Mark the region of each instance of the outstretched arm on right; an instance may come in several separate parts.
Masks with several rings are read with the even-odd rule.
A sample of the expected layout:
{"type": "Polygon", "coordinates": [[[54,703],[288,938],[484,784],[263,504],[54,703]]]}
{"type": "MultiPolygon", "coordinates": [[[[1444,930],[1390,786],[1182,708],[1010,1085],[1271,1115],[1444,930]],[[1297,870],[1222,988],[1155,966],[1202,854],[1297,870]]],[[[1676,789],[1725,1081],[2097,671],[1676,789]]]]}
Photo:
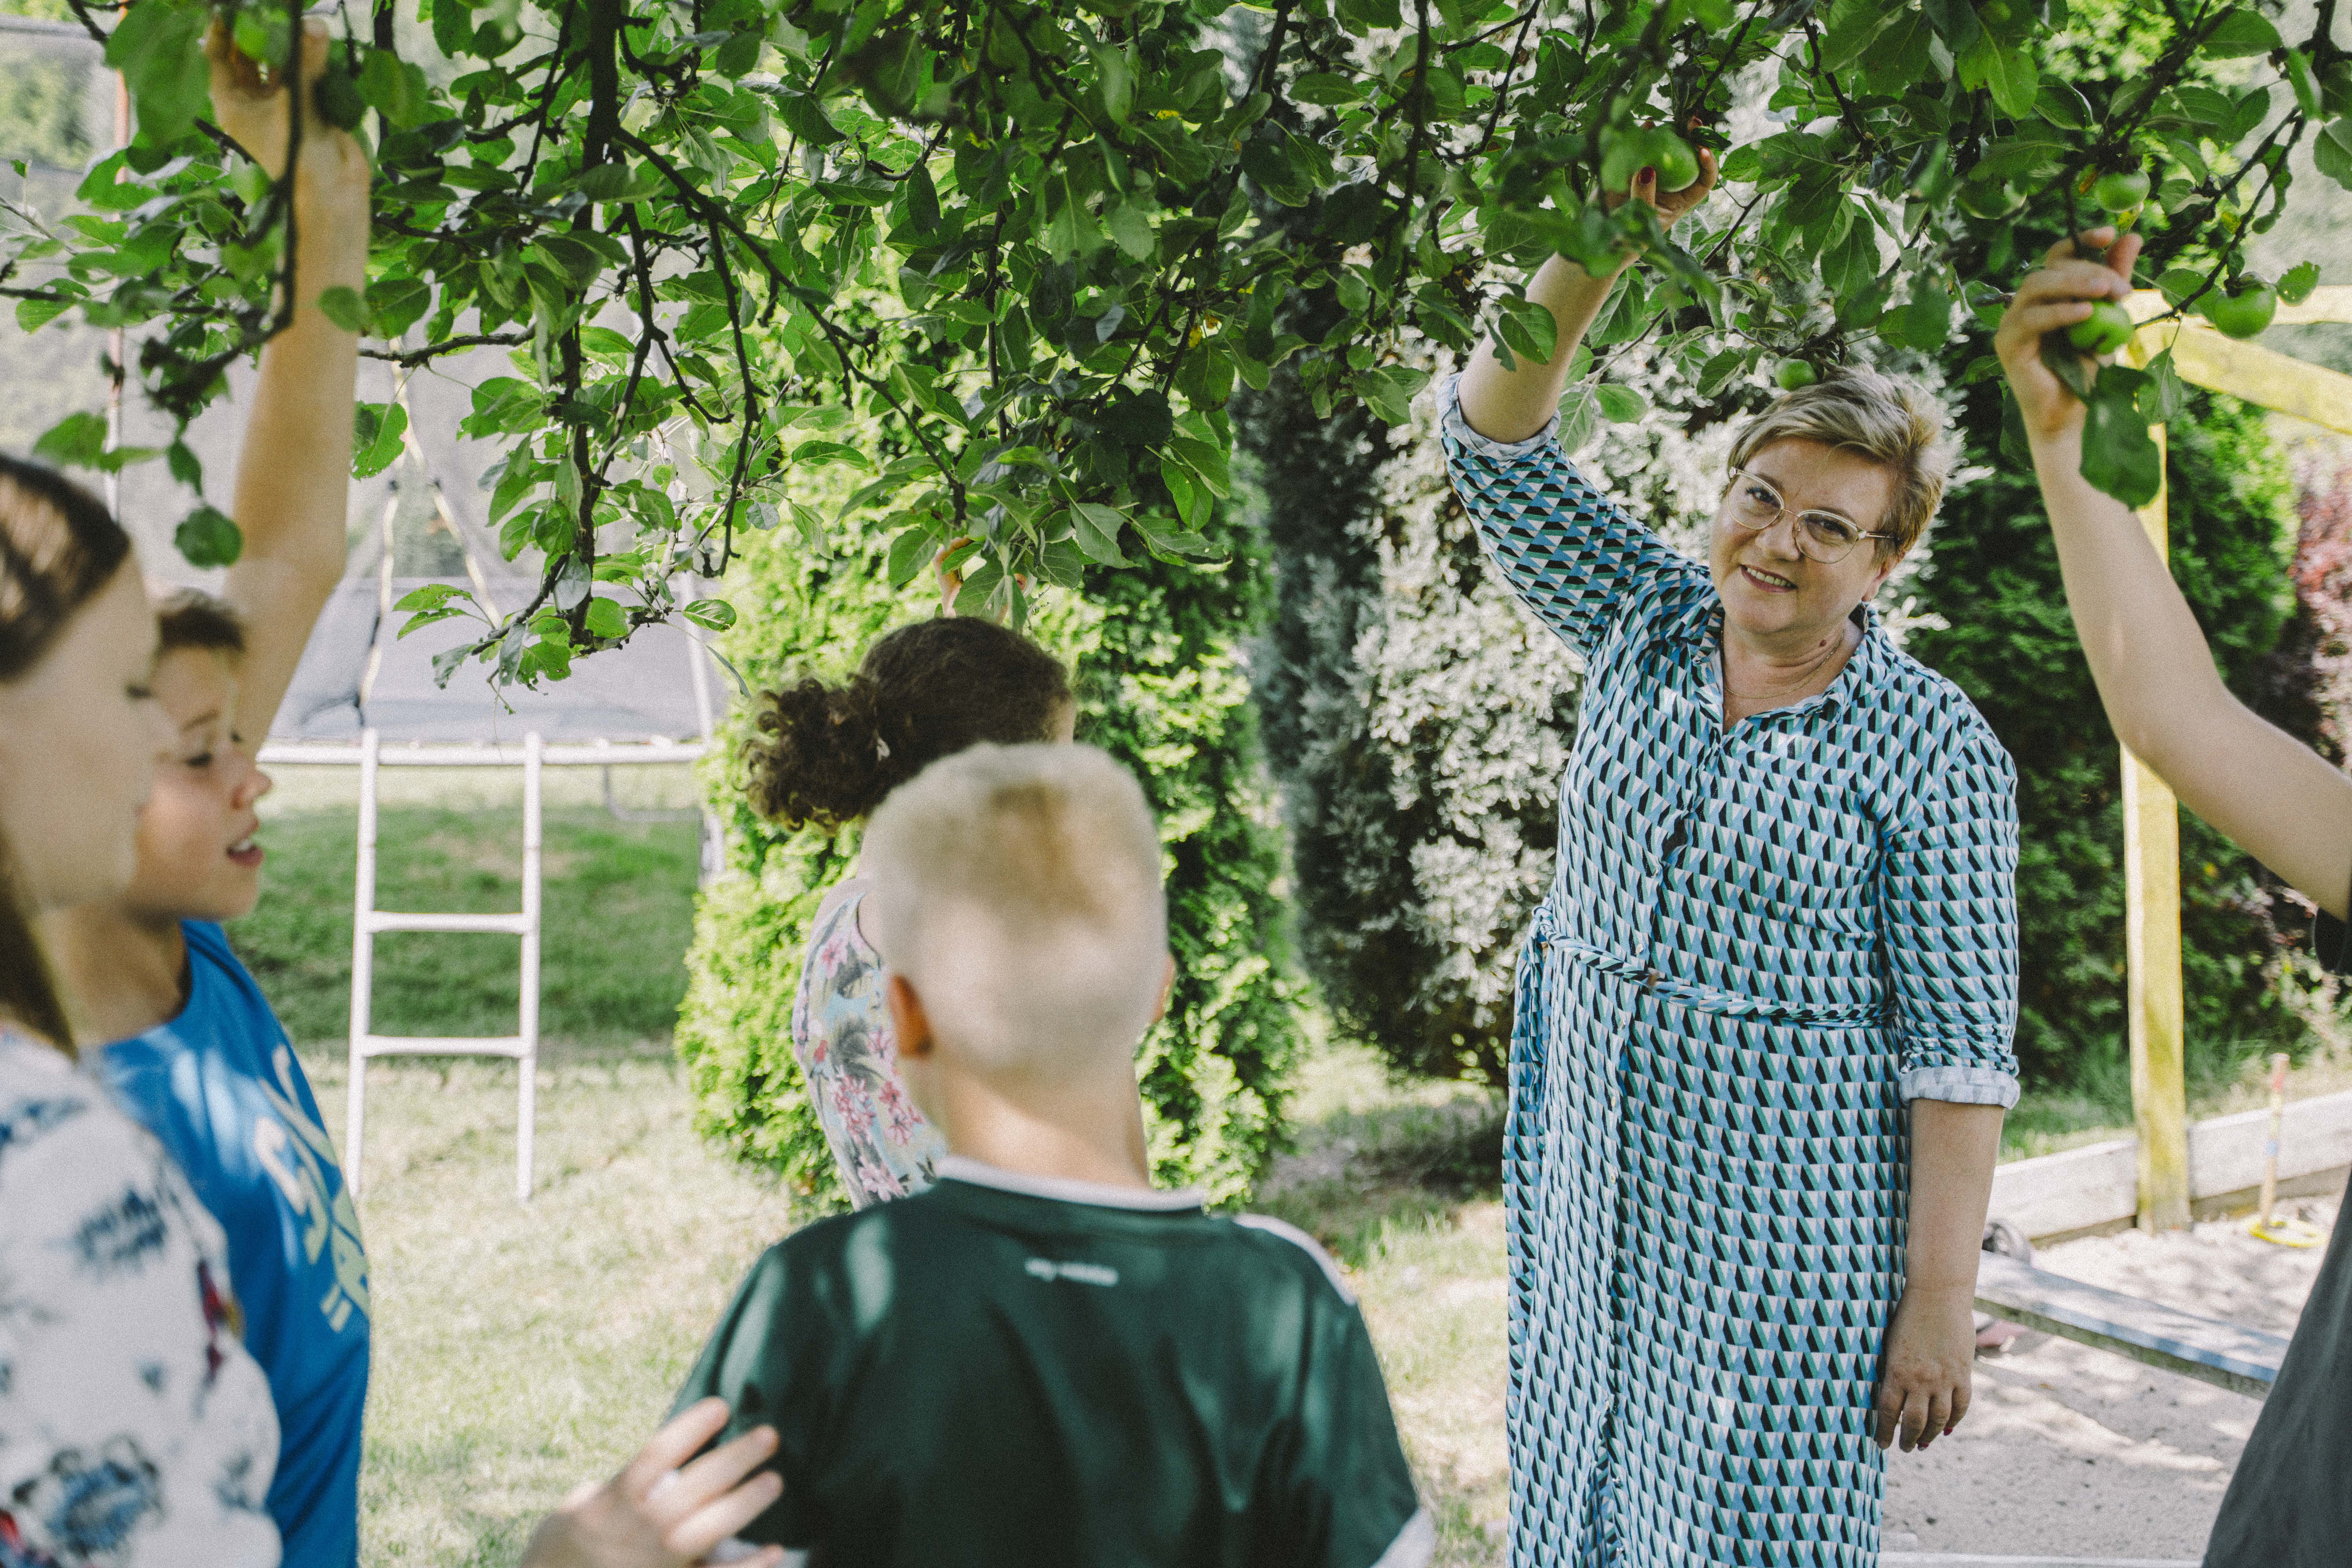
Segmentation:
{"type": "Polygon", "coordinates": [[[2184,597],[2132,511],[2084,479],[2080,470],[2085,410],[2039,359],[2042,334],[2085,320],[2095,300],[2125,296],[2139,239],[2100,228],[2053,247],[2044,268],[2024,279],[2003,319],[1995,342],[2021,410],[2057,548],[2068,604],[2108,718],[2121,742],[2167,781],[2184,804],[2331,914],[2343,919],[2352,890],[2352,778],[2245,707],[2222,685],[2207,642],[2184,597]]]}
{"type": "MultiPolygon", "coordinates": [[[[1605,277],[1596,277],[1576,263],[1556,255],[1546,261],[1528,287],[1528,299],[1551,310],[1557,328],[1554,355],[1541,364],[1517,355],[1515,369],[1505,370],[1491,341],[1480,343],[1461,380],[1460,398],[1463,418],[1479,434],[1504,444],[1526,440],[1544,428],[1558,408],[1576,348],[1598,315],[1616,280],[1633,259],[1630,256],[1605,277]]],[[[1644,167],[1635,175],[1630,195],[1653,205],[1666,226],[1704,200],[1714,185],[1717,167],[1711,152],[1699,151],[1699,179],[1681,191],[1659,192],[1655,169],[1644,167]]],[[[1625,192],[1606,197],[1612,207],[1628,198],[1625,192]]]]}

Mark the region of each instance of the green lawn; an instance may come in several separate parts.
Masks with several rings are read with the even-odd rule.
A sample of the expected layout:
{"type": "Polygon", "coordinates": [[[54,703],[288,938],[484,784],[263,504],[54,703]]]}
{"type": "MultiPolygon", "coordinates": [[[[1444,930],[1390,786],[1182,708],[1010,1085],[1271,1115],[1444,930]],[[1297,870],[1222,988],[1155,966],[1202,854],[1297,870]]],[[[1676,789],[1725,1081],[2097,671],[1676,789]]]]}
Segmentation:
{"type": "MultiPolygon", "coordinates": [[[[526,1207],[512,1198],[513,1069],[506,1064],[386,1062],[371,1067],[364,1223],[373,1288],[375,1350],[362,1484],[363,1558],[371,1564],[512,1565],[535,1520],[581,1479],[615,1468],[657,1422],[737,1280],[761,1249],[805,1219],[772,1184],[728,1163],[694,1136],[685,1082],[663,1047],[552,1049],[541,1064],[537,1197],[526,1207]]],[[[1325,1234],[1351,1274],[1384,1360],[1406,1445],[1443,1526],[1444,1564],[1496,1563],[1506,1501],[1501,1427],[1505,1347],[1501,1214],[1491,1187],[1451,1178],[1493,1125],[1473,1100],[1433,1106],[1427,1092],[1362,1089],[1380,1076],[1364,1057],[1340,1051],[1309,1070],[1308,1106],[1336,1079],[1351,1099],[1304,1130],[1301,1153],[1263,1206],[1325,1234]]],[[[333,1050],[304,1053],[319,1097],[339,1105],[345,1058],[333,1050]]]]}
{"type": "MultiPolygon", "coordinates": [[[[542,1034],[604,1046],[668,1037],[682,994],[698,860],[696,821],[621,822],[594,806],[547,810],[543,822],[542,1034]]],[[[230,925],[231,939],[296,1039],[308,1044],[348,1037],[356,816],[351,810],[271,816],[264,828],[263,896],[255,914],[230,925]]],[[[521,809],[466,811],[408,805],[379,813],[378,909],[484,912],[520,909],[521,809]]],[[[376,939],[373,1016],[379,1034],[495,1036],[517,1029],[520,937],[393,932],[376,939]]]]}
{"type": "MultiPolygon", "coordinates": [[[[683,983],[697,857],[694,822],[619,823],[599,808],[568,804],[547,814],[545,1031],[540,1092],[538,1196],[526,1207],[512,1199],[514,1068],[505,1062],[387,1060],[372,1067],[364,1224],[373,1277],[376,1348],[362,1495],[369,1563],[511,1565],[534,1521],[577,1481],[614,1468],[656,1424],[735,1282],[761,1249],[810,1217],[764,1178],[731,1164],[693,1134],[691,1100],[667,1043],[683,983]]],[[[1382,1355],[1405,1443],[1441,1523],[1442,1563],[1496,1563],[1507,1500],[1501,1427],[1506,1356],[1499,1096],[1454,1084],[1395,1084],[1368,1049],[1325,1044],[1307,1064],[1292,1110],[1297,1146],[1265,1184],[1256,1205],[1321,1237],[1351,1277],[1382,1355]]],[[[352,812],[326,802],[270,818],[264,904],[231,932],[298,1040],[330,1121],[340,1132],[348,1000],[352,812]]],[[[411,801],[383,813],[382,906],[488,910],[518,907],[520,809],[456,810],[411,801]]],[[[379,942],[377,1027],[393,1032],[488,1034],[513,1028],[517,972],[514,939],[409,935],[379,942]]],[[[2029,1097],[2009,1119],[2008,1158],[2116,1134],[2128,1115],[2101,1100],[2029,1097]]],[[[2342,1087],[2346,1069],[2314,1062],[2302,1093],[2342,1087]]]]}

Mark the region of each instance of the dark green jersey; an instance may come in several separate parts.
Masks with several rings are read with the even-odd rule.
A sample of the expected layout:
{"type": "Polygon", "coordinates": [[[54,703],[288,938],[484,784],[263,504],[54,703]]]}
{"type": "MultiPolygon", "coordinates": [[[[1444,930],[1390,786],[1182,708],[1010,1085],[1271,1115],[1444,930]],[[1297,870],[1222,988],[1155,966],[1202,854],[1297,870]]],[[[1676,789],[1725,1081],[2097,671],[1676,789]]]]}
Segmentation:
{"type": "Polygon", "coordinates": [[[1181,1564],[1327,1568],[1420,1568],[1434,1546],[1395,1432],[1381,1373],[1360,1316],[1336,1269],[1309,1238],[1279,1222],[1205,1215],[1196,1194],[1132,1191],[1020,1175],[950,1156],[930,1191],[814,1225],[768,1250],[739,1290],[683,1390],[679,1405],[716,1393],[734,1407],[728,1436],[766,1422],[778,1429],[782,1499],[743,1533],[751,1542],[815,1549],[821,1563],[1118,1568],[1181,1564]]]}

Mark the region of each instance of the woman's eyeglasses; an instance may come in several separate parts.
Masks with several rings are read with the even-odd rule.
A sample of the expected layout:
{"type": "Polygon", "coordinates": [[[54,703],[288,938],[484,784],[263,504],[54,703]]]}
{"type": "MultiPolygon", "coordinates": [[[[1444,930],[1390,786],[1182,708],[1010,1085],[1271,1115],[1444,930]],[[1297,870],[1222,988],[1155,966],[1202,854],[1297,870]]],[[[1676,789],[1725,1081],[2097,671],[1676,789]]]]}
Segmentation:
{"type": "MultiPolygon", "coordinates": [[[[1864,540],[1884,540],[1892,535],[1864,531],[1851,520],[1832,512],[1811,510],[1794,514],[1793,537],[1801,554],[1826,565],[1842,560],[1864,540]]],[[[1790,513],[1780,492],[1767,479],[1741,469],[1734,469],[1732,484],[1724,507],[1728,520],[1746,531],[1761,532],[1790,513]]]]}

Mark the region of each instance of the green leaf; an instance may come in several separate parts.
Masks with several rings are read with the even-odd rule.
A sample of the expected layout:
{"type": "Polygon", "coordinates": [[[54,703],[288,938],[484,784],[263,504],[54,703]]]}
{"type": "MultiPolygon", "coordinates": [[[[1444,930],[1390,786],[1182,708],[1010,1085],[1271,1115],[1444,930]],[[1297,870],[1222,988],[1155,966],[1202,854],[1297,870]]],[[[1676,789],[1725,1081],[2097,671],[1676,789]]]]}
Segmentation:
{"type": "Polygon", "coordinates": [[[621,638],[627,632],[627,620],[622,606],[614,600],[603,597],[593,597],[588,603],[583,620],[583,629],[593,636],[609,640],[621,638]]]}
{"type": "Polygon", "coordinates": [[[1648,413],[1648,403],[1641,393],[1632,387],[1614,384],[1601,384],[1592,390],[1599,414],[1611,423],[1621,424],[1637,422],[1648,413]]]}
{"type": "Polygon", "coordinates": [[[929,528],[919,526],[907,529],[893,540],[887,555],[887,579],[892,590],[902,588],[914,580],[935,553],[933,533],[929,528]]]}
{"type": "Polygon", "coordinates": [[[834,125],[815,99],[803,92],[785,89],[772,97],[777,115],[794,136],[813,145],[824,146],[845,140],[845,134],[834,125]]]}
{"type": "Polygon", "coordinates": [[[365,297],[366,310],[375,333],[390,342],[397,340],[430,310],[433,295],[429,284],[414,278],[392,278],[369,285],[365,297]]]}
{"type": "Polygon", "coordinates": [[[2146,380],[2137,392],[2135,406],[2143,422],[2153,425],[2167,424],[2183,417],[2189,412],[2187,388],[2177,371],[2169,347],[2152,358],[2146,367],[2146,380]]]}
{"type": "Polygon", "coordinates": [[[2093,113],[2087,100],[2071,84],[2056,77],[2042,77],[2036,91],[2034,110],[2046,121],[2063,129],[2077,131],[2085,130],[2092,123],[2093,113]]]}
{"type": "Polygon", "coordinates": [[[33,447],[34,456],[58,467],[79,467],[96,468],[102,466],[109,432],[106,417],[91,411],[79,411],[66,416],[39,437],[33,447]]]}
{"type": "Polygon", "coordinates": [[[1290,96],[1296,100],[1321,107],[1347,107],[1361,101],[1367,93],[1364,84],[1349,77],[1330,72],[1309,72],[1300,75],[1291,86],[1290,96]]]}
{"type": "Polygon", "coordinates": [[[71,300],[35,298],[26,298],[17,301],[15,315],[19,329],[28,332],[37,330],[71,308],[71,300]]]}
{"type": "Polygon", "coordinates": [[[381,472],[399,458],[404,444],[403,438],[408,426],[407,409],[397,402],[383,404],[360,402],[354,407],[352,478],[364,479],[381,472]]]}
{"type": "Polygon", "coordinates": [[[359,293],[348,286],[337,285],[321,291],[317,300],[318,309],[331,323],[346,331],[360,332],[366,325],[366,312],[359,293]]]}
{"type": "Polygon", "coordinates": [[[425,122],[433,112],[428,81],[419,66],[399,59],[388,50],[371,48],[361,70],[357,86],[361,97],[381,113],[388,124],[398,129],[410,130],[425,122]]]}
{"type": "Polygon", "coordinates": [[[235,564],[242,551],[242,533],[231,519],[208,504],[200,504],[175,527],[174,545],[190,564],[204,570],[235,564]]]}
{"type": "Polygon", "coordinates": [[[2321,89],[2308,56],[2304,50],[2287,50],[2284,71],[2299,110],[2307,119],[2319,120],[2324,110],[2321,89]]]}
{"type": "Polygon", "coordinates": [[[1893,336],[1900,342],[1922,352],[1933,352],[1942,349],[1949,340],[1951,299],[1929,273],[1921,273],[1915,279],[1910,300],[1893,316],[1893,336]]]}
{"type": "Polygon", "coordinates": [[[723,631],[732,626],[737,619],[737,613],[730,604],[722,599],[705,598],[693,601],[685,605],[681,613],[690,621],[709,630],[723,631]]]}
{"type": "Polygon", "coordinates": [[[2092,395],[2092,363],[2073,346],[2062,330],[2044,333],[2039,347],[2040,359],[2059,382],[2079,400],[2089,403],[2092,395]]]}
{"type": "Polygon", "coordinates": [[[1149,209],[1140,202],[1122,201],[1108,208],[1105,215],[1105,226],[1121,251],[1134,261],[1149,260],[1156,250],[1157,239],[1150,222],[1149,209]]]}
{"type": "Polygon", "coordinates": [[[1549,363],[1557,343],[1557,319],[1548,306],[1522,298],[1506,298],[1499,303],[1497,327],[1502,341],[1510,350],[1538,364],[1549,363]]]}
{"type": "Polygon", "coordinates": [[[1071,509],[1075,542],[1089,558],[1107,565],[1122,566],[1129,563],[1117,544],[1119,531],[1129,520],[1124,513],[1113,507],[1097,503],[1078,503],[1071,509]]]}
{"type": "Polygon", "coordinates": [[[1128,120],[1135,89],[1135,69],[1126,51],[1108,45],[1097,45],[1089,49],[1097,68],[1097,92],[1106,112],[1114,122],[1124,123],[1128,120]]]}
{"type": "Polygon", "coordinates": [[[2205,273],[2193,268],[2173,268],[2165,270],[2158,279],[2156,286],[2169,305],[2176,308],[2204,286],[2205,273]]]}
{"type": "Polygon", "coordinates": [[[1430,379],[1428,372],[1402,366],[1388,366],[1367,371],[1358,377],[1357,386],[1368,407],[1387,425],[1399,426],[1410,423],[1411,403],[1430,379]]]}
{"type": "Polygon", "coordinates": [[[2275,290],[2281,301],[2289,305],[2299,305],[2308,299],[2319,282],[2320,271],[2316,262],[2306,260],[2297,265],[2279,279],[2275,290]]]}
{"type": "Polygon", "coordinates": [[[1903,11],[1879,33],[1861,55],[1861,72],[1871,91],[1886,94],[1897,93],[1927,74],[1932,63],[1931,47],[1935,38],[1932,26],[1923,12],[1903,11]]]}
{"type": "Polygon", "coordinates": [[[199,44],[212,15],[208,5],[185,0],[138,0],[124,12],[110,36],[104,53],[105,64],[121,73],[133,104],[139,138],[152,146],[167,146],[192,130],[195,119],[209,108],[209,67],[199,44]]]}
{"type": "Polygon", "coordinates": [[[2210,58],[2220,59],[2265,55],[2284,47],[2274,25],[2259,12],[2244,6],[2228,12],[2200,45],[2200,52],[2210,58]]]}
{"type": "Polygon", "coordinates": [[[2012,119],[2021,119],[2034,110],[2039,89],[2039,77],[2030,55],[2024,50],[1996,42],[1991,48],[1986,80],[1997,107],[2012,119]]]}
{"type": "Polygon", "coordinates": [[[2088,402],[2081,469],[2084,478],[2095,487],[2136,509],[2152,501],[2161,486],[2162,461],[2137,406],[2137,395],[2147,378],[2127,367],[2111,364],[2102,369],[2088,402]]]}
{"type": "Polygon", "coordinates": [[[2352,189],[2352,117],[2340,117],[2327,123],[2313,139],[2312,148],[2315,163],[2318,170],[2348,189],[2352,189]]]}

